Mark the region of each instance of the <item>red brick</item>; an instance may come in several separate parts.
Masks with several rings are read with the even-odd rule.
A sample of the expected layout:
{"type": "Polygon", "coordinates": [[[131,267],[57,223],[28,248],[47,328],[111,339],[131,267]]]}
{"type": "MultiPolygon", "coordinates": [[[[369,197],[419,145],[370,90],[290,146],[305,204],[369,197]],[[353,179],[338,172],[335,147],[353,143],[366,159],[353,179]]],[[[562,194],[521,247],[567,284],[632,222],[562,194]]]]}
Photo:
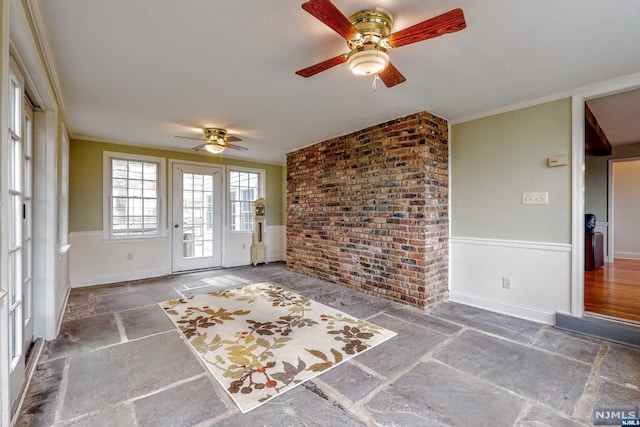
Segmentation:
{"type": "Polygon", "coordinates": [[[448,148],[447,122],[424,111],[316,144],[287,154],[287,267],[297,272],[335,282],[367,294],[402,302],[421,308],[430,308],[447,299],[448,261],[448,148]]]}

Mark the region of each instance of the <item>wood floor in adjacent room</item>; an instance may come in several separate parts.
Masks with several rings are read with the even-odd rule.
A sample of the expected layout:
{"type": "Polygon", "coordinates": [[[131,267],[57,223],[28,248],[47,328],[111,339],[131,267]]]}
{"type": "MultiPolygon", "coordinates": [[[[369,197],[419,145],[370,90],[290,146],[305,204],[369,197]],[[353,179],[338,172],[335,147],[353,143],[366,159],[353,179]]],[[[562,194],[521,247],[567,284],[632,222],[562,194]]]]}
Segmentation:
{"type": "Polygon", "coordinates": [[[585,272],[585,285],[584,289],[585,311],[634,321],[640,322],[640,260],[633,260],[616,258],[613,263],[605,263],[603,268],[585,272]]]}

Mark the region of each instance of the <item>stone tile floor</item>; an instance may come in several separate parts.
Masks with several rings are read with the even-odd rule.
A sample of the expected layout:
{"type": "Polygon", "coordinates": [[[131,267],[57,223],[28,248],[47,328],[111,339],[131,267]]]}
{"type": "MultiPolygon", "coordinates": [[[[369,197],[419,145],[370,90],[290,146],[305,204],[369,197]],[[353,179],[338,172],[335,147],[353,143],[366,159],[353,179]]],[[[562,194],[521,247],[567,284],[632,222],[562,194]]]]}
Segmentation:
{"type": "Polygon", "coordinates": [[[72,290],[59,337],[45,345],[17,425],[22,426],[308,426],[312,425],[333,426],[569,426],[590,425],[594,405],[640,405],[640,350],[575,335],[546,326],[455,303],[449,302],[427,313],[345,289],[341,286],[287,271],[282,263],[266,265],[209,271],[72,290]],[[222,388],[210,376],[156,303],[180,296],[241,286],[269,280],[320,302],[395,331],[398,336],[246,414],[241,414],[222,388]]]}

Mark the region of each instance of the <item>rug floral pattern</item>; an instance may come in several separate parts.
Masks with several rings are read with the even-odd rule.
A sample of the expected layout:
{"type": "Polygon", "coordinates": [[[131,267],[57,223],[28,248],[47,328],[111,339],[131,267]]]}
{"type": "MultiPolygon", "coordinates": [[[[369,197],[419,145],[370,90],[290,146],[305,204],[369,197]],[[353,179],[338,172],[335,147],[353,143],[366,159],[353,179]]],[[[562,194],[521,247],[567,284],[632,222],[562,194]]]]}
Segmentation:
{"type": "Polygon", "coordinates": [[[270,283],[262,283],[235,289],[198,295],[192,297],[172,300],[160,304],[173,323],[177,326],[217,380],[227,391],[244,414],[250,410],[305,381],[395,336],[393,332],[356,318],[270,283]]]}

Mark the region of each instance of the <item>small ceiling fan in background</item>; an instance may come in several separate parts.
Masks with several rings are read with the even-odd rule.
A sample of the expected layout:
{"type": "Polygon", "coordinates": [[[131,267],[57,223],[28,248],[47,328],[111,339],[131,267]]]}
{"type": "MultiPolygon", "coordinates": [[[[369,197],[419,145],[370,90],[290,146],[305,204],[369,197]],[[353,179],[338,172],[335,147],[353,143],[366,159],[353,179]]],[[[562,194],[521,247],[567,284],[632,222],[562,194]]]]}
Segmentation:
{"type": "Polygon", "coordinates": [[[346,39],[349,52],[297,71],[296,74],[306,78],[346,62],[354,75],[378,75],[388,88],[403,83],[406,79],[389,60],[388,50],[458,31],[467,28],[462,9],[455,9],[391,34],[392,19],[389,14],[380,9],[359,11],[348,18],[333,5],[330,0],[310,0],[301,5],[303,9],[346,39]]]}
{"type": "Polygon", "coordinates": [[[197,138],[181,136],[174,136],[178,138],[206,141],[204,143],[193,148],[193,150],[198,151],[206,150],[207,151],[214,154],[219,154],[223,152],[225,148],[229,148],[242,151],[248,150],[247,148],[230,143],[230,141],[236,142],[242,140],[239,138],[231,135],[227,136],[227,130],[220,128],[203,128],[204,138],[197,138]]]}

